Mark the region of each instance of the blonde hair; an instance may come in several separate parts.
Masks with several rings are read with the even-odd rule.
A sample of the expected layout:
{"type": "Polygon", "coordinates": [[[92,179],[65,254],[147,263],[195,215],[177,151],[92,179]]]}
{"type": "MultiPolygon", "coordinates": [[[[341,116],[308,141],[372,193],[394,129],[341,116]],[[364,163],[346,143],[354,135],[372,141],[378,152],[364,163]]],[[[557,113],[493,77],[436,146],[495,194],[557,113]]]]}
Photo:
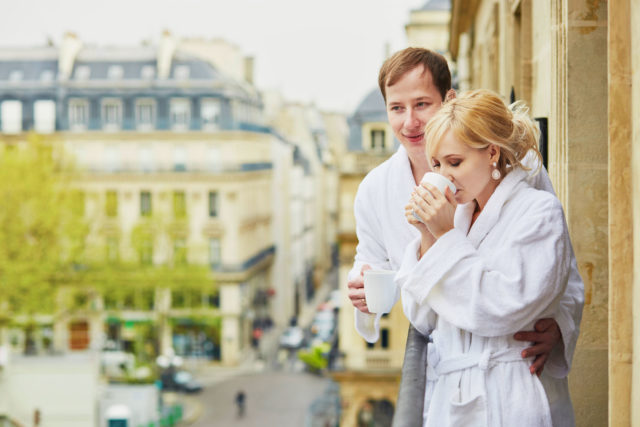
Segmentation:
{"type": "Polygon", "coordinates": [[[536,123],[528,116],[528,108],[521,100],[507,107],[503,101],[496,93],[486,90],[474,90],[463,94],[457,98],[447,102],[430,120],[425,131],[427,152],[430,157],[447,133],[451,131],[458,140],[475,149],[484,149],[493,143],[500,148],[500,157],[497,163],[497,168],[504,176],[515,167],[520,167],[526,170],[530,169],[521,163],[529,151],[533,150],[538,159],[538,171],[542,164],[542,157],[538,149],[539,129],[536,123]]]}

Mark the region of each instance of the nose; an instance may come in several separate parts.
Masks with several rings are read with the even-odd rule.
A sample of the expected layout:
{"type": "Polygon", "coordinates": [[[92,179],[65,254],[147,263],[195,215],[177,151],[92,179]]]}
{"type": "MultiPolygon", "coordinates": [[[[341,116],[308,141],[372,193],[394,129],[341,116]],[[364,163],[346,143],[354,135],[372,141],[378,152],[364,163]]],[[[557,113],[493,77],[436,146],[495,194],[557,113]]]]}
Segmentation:
{"type": "Polygon", "coordinates": [[[455,183],[454,178],[451,172],[452,171],[451,168],[448,167],[444,165],[441,165],[440,168],[439,173],[451,181],[455,183]]]}
{"type": "Polygon", "coordinates": [[[404,127],[408,129],[415,129],[421,127],[421,122],[418,116],[414,110],[413,109],[409,109],[405,118],[405,120],[404,127]]]}

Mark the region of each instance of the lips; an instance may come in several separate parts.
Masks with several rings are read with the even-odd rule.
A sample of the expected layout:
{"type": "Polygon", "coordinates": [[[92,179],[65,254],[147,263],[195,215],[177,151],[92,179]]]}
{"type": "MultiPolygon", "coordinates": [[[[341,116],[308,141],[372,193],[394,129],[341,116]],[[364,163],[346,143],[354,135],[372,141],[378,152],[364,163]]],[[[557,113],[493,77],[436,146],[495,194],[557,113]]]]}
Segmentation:
{"type": "Polygon", "coordinates": [[[420,134],[408,135],[403,135],[409,142],[416,143],[421,142],[424,138],[424,133],[418,133],[420,134]]]}

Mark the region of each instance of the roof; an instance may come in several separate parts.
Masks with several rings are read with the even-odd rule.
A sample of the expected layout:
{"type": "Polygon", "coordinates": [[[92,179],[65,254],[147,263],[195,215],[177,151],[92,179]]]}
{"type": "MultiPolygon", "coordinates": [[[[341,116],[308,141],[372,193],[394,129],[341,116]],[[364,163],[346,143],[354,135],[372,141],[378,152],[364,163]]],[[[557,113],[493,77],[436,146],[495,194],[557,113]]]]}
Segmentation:
{"type": "Polygon", "coordinates": [[[378,113],[382,113],[386,115],[386,108],[384,100],[380,91],[377,87],[369,92],[361,102],[357,108],[354,112],[353,116],[363,116],[378,113]]]}
{"type": "Polygon", "coordinates": [[[425,4],[417,10],[428,11],[447,11],[451,10],[451,0],[427,0],[425,4]]]}

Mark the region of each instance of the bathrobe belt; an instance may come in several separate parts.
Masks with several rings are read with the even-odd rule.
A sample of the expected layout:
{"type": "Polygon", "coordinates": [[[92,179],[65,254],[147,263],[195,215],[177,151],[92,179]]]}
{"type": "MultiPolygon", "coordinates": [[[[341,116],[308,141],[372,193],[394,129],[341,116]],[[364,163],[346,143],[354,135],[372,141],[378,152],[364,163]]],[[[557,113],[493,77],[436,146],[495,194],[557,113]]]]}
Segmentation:
{"type": "Polygon", "coordinates": [[[470,368],[477,367],[483,370],[488,370],[500,363],[516,362],[524,360],[520,354],[524,348],[516,347],[512,347],[496,350],[488,349],[480,353],[467,353],[440,360],[434,368],[436,375],[440,376],[470,368]]]}

